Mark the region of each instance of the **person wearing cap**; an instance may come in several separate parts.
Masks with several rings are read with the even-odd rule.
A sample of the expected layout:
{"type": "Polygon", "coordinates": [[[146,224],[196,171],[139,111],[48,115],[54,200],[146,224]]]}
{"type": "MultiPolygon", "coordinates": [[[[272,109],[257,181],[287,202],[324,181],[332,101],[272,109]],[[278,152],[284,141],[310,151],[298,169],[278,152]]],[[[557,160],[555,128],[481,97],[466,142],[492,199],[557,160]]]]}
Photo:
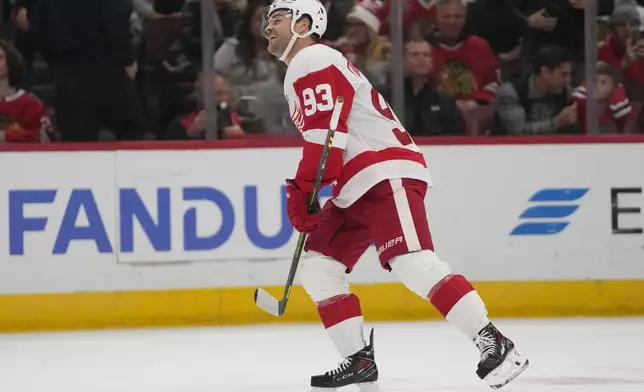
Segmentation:
{"type": "Polygon", "coordinates": [[[633,4],[623,4],[615,7],[610,19],[610,32],[600,46],[598,52],[598,59],[616,68],[621,70],[623,83],[628,95],[631,100],[644,100],[644,40],[642,36],[640,17],[637,7],[633,4]]]}
{"type": "Polygon", "coordinates": [[[331,45],[342,52],[369,80],[374,85],[385,83],[388,74],[389,42],[385,37],[378,35],[381,23],[376,14],[379,8],[379,3],[368,1],[362,1],[354,6],[346,18],[346,34],[331,45]]]}

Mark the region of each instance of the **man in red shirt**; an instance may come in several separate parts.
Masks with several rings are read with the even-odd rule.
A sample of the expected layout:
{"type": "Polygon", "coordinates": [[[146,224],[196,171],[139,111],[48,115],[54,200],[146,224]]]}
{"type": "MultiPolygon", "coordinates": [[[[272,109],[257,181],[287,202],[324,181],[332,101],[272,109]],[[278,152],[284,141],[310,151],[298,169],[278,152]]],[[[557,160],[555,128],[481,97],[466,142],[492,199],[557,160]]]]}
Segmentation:
{"type": "Polygon", "coordinates": [[[464,34],[464,29],[466,20],[467,6],[465,0],[438,0],[437,17],[438,32],[433,39],[433,77],[438,89],[451,95],[455,98],[460,109],[466,112],[479,106],[488,104],[495,96],[499,80],[499,63],[488,43],[483,39],[477,36],[464,34]]]}

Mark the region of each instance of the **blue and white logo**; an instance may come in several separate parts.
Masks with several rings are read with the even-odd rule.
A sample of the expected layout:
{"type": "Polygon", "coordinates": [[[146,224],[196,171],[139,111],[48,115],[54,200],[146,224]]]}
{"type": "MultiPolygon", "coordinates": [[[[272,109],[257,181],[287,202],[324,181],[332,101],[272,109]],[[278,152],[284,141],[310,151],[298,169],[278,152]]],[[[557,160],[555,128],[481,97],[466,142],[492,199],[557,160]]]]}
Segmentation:
{"type": "Polygon", "coordinates": [[[517,225],[510,234],[511,236],[546,235],[552,235],[560,233],[569,225],[570,221],[562,219],[569,218],[579,207],[579,200],[584,197],[590,188],[548,188],[537,191],[529,200],[531,203],[540,203],[529,207],[521,214],[519,218],[525,221],[517,225]]]}
{"type": "MultiPolygon", "coordinates": [[[[244,185],[242,200],[234,200],[230,195],[231,188],[220,189],[209,186],[182,187],[179,192],[169,187],[157,187],[155,196],[145,195],[137,188],[118,188],[116,196],[117,201],[115,212],[105,206],[97,196],[99,192],[90,188],[75,188],[70,190],[46,189],[12,189],[8,191],[9,256],[22,256],[26,255],[28,237],[38,238],[38,247],[52,247],[52,255],[68,255],[71,244],[78,242],[94,242],[98,253],[135,254],[141,250],[142,240],[137,240],[135,232],[140,229],[155,252],[161,254],[175,251],[192,252],[215,251],[231,241],[235,232],[244,232],[249,245],[254,248],[269,250],[280,249],[288,244],[294,232],[286,213],[286,186],[277,184],[272,191],[281,193],[281,205],[263,207],[274,209],[279,213],[269,215],[279,226],[276,232],[267,235],[259,228],[264,227],[260,206],[261,195],[256,184],[244,185]],[[217,209],[221,218],[217,228],[206,236],[202,229],[207,226],[203,211],[208,207],[217,209]],[[51,221],[58,221],[57,212],[62,211],[62,217],[54,228],[51,221]],[[110,228],[105,222],[116,221],[116,228],[110,228]],[[54,240],[49,244],[50,236],[54,240]]],[[[320,203],[332,195],[332,186],[327,186],[319,190],[320,203]]]]}

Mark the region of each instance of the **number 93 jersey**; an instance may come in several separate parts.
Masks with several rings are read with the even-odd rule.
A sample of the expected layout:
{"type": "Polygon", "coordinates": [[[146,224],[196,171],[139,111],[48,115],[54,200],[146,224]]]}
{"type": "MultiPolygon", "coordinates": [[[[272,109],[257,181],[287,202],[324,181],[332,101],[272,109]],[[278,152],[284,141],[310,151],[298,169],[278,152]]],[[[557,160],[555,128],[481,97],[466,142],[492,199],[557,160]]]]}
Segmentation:
{"type": "Polygon", "coordinates": [[[333,203],[342,209],[348,207],[375,185],[384,180],[399,178],[418,179],[432,186],[429,170],[422,154],[382,96],[355,66],[338,51],[322,44],[314,44],[299,51],[289,64],[284,83],[285,96],[289,103],[291,118],[305,140],[302,158],[299,164],[295,180],[298,185],[306,191],[312,190],[336,99],[342,95],[344,103],[323,176],[322,186],[333,183],[333,203]]]}

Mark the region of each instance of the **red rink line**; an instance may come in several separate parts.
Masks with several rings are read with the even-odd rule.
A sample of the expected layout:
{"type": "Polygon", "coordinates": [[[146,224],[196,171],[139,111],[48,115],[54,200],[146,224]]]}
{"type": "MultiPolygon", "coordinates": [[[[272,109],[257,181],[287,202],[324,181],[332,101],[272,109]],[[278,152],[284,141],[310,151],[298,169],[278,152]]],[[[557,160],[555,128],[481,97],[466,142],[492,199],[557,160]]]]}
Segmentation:
{"type": "MultiPolygon", "coordinates": [[[[263,136],[217,141],[144,141],[122,142],[82,143],[23,144],[0,144],[0,153],[4,152],[93,151],[141,150],[196,150],[229,149],[268,148],[280,148],[299,147],[303,145],[303,141],[299,136],[287,137],[276,137],[263,136]]],[[[430,145],[494,145],[557,144],[623,144],[644,143],[644,134],[613,134],[609,135],[555,135],[533,136],[463,137],[414,137],[416,144],[425,146],[430,145]]]]}

